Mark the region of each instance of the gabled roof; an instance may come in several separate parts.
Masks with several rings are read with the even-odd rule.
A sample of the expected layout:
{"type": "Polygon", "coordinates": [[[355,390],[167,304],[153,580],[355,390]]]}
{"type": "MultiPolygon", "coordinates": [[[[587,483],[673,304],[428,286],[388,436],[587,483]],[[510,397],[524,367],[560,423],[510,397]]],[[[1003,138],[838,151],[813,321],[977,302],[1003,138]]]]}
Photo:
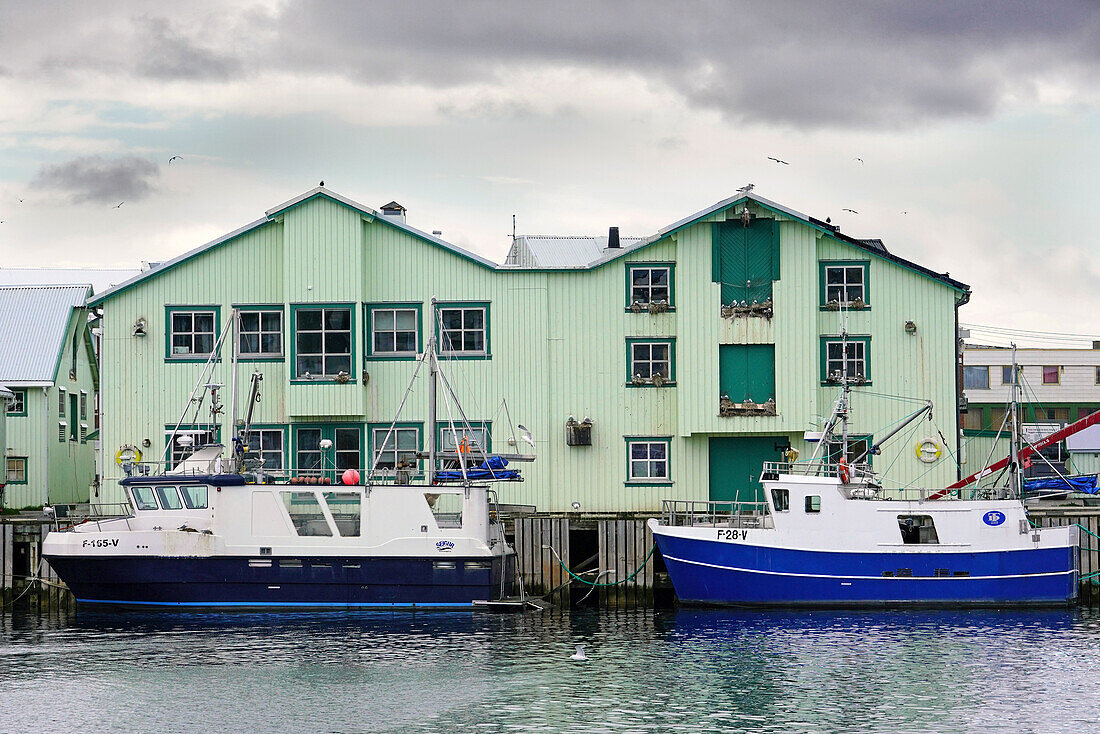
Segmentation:
{"type": "Polygon", "coordinates": [[[150,269],[98,294],[88,304],[96,306],[148,279],[156,277],[196,257],[212,250],[275,220],[282,214],[315,198],[325,198],[355,211],[372,221],[380,222],[384,225],[393,227],[427,243],[450,251],[481,266],[492,269],[498,268],[497,264],[440,238],[410,226],[395,217],[384,216],[380,212],[327,189],[319,186],[287,201],[265,212],[265,216],[229,233],[164,262],[153,265],[150,269]]]}
{"type": "Polygon", "coordinates": [[[0,286],[0,382],[10,387],[53,385],[55,380],[59,361],[64,348],[67,333],[74,309],[84,307],[92,291],[90,284],[64,286],[0,286]]]}
{"type": "Polygon", "coordinates": [[[645,242],[647,238],[637,237],[620,237],[620,250],[607,247],[608,236],[519,235],[515,238],[504,264],[508,266],[547,268],[582,268],[599,259],[609,252],[616,254],[645,242]]]}

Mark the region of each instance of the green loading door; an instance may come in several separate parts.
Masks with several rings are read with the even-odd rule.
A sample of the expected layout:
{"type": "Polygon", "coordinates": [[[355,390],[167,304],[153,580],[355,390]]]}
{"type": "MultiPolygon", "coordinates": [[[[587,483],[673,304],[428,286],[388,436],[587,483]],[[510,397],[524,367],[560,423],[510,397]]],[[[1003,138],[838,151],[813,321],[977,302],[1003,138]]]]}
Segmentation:
{"type": "Polygon", "coordinates": [[[711,501],[762,501],[762,487],[759,482],[763,462],[781,460],[781,453],[775,448],[777,444],[786,444],[789,440],[784,436],[750,437],[710,437],[709,442],[709,497],[711,501]]]}
{"type": "Polygon", "coordinates": [[[734,403],[740,403],[750,399],[756,403],[764,403],[771,399],[775,399],[775,369],[774,344],[755,344],[751,345],[719,345],[720,373],[720,394],[728,396],[734,403]]]}
{"type": "Polygon", "coordinates": [[[744,301],[749,304],[766,300],[772,296],[772,282],[779,279],[779,265],[778,228],[774,219],[754,219],[748,228],[738,221],[716,223],[713,235],[715,239],[713,279],[722,284],[721,297],[723,304],[744,301]]]}

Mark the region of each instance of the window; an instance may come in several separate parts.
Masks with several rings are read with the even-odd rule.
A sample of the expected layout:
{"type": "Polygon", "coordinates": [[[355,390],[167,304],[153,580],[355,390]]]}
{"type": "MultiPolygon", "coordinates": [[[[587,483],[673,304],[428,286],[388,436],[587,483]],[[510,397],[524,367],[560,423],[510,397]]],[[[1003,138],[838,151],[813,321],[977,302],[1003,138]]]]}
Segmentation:
{"type": "Polygon", "coordinates": [[[308,380],[317,379],[331,380],[342,376],[349,381],[352,369],[353,313],[351,307],[331,307],[317,308],[298,306],[293,308],[295,321],[295,378],[308,380]]]}
{"type": "Polygon", "coordinates": [[[12,484],[27,484],[27,457],[6,457],[5,482],[12,484]]]}
{"type": "Polygon", "coordinates": [[[214,429],[181,428],[176,430],[173,438],[173,427],[169,426],[165,430],[166,441],[170,441],[169,461],[167,469],[172,469],[198,449],[202,447],[216,444],[218,440],[214,429]]]}
{"type": "Polygon", "coordinates": [[[1042,366],[1042,383],[1045,385],[1052,385],[1060,384],[1060,380],[1061,366],[1042,366]]]}
{"type": "Polygon", "coordinates": [[[486,422],[476,422],[466,425],[440,425],[439,430],[439,442],[440,450],[446,452],[454,452],[461,449],[475,458],[480,455],[491,451],[491,445],[490,424],[486,422]]]}
{"type": "Polygon", "coordinates": [[[158,509],[154,493],[153,488],[148,486],[136,486],[131,488],[131,494],[135,508],[144,511],[158,509]]]}
{"type": "Polygon", "coordinates": [[[867,275],[869,268],[869,261],[838,261],[821,263],[821,282],[822,306],[826,308],[837,308],[841,305],[849,306],[869,304],[869,291],[867,275]]]}
{"type": "Polygon", "coordinates": [[[964,389],[989,389],[989,366],[963,366],[963,375],[964,389]]]}
{"type": "Polygon", "coordinates": [[[87,391],[81,390],[80,393],[80,397],[79,408],[80,418],[83,422],[87,420],[87,412],[88,396],[87,391]]]}
{"type": "Polygon", "coordinates": [[[206,509],[208,500],[208,488],[204,485],[184,485],[179,487],[183,500],[184,505],[189,509],[206,509]]]}
{"type": "MultiPolygon", "coordinates": [[[[26,390],[22,389],[11,389],[14,396],[13,400],[9,403],[7,416],[26,416],[26,390]]],[[[1097,372],[1100,373],[1100,367],[1097,372]]]]}
{"type": "Polygon", "coordinates": [[[655,341],[651,340],[627,339],[628,357],[628,368],[627,381],[628,385],[658,385],[674,382],[674,342],[670,340],[655,341]]]}
{"type": "Polygon", "coordinates": [[[318,426],[320,427],[298,427],[295,431],[296,452],[295,469],[301,474],[317,476],[325,472],[334,477],[349,469],[361,470],[361,442],[362,432],[359,427],[318,426]]]}
{"type": "Polygon", "coordinates": [[[183,506],[178,493],[174,486],[156,486],[156,492],[159,502],[161,508],[167,510],[180,510],[183,506]]]}
{"type": "MultiPolygon", "coordinates": [[[[857,463],[869,465],[872,461],[872,454],[868,453],[872,445],[873,437],[869,435],[849,435],[845,459],[849,465],[857,463]]],[[[830,441],[827,446],[830,463],[837,464],[842,456],[842,441],[830,441]]]]}
{"type": "Polygon", "coordinates": [[[355,537],[360,535],[361,521],[361,497],[358,493],[348,492],[326,492],[323,496],[335,523],[338,532],[341,537],[355,537]]]}
{"type": "Polygon", "coordinates": [[[1095,367],[1095,382],[1096,384],[1100,384],[1100,366],[1095,367]]]}
{"type": "MultiPolygon", "coordinates": [[[[1011,385],[1016,383],[1013,367],[1014,366],[1008,365],[1001,367],[1001,384],[1006,385],[1011,385]]],[[[1100,372],[1100,368],[1098,368],[1098,372],[1100,372]]]]}
{"type": "Polygon", "coordinates": [[[845,371],[848,379],[858,383],[862,382],[871,383],[870,366],[870,337],[848,337],[847,350],[843,341],[836,337],[822,337],[822,381],[826,383],[839,383],[845,371]]]}
{"type": "Polygon", "coordinates": [[[252,428],[249,433],[249,440],[248,451],[251,458],[261,460],[259,467],[267,471],[284,469],[284,432],[282,428],[252,428]]]}
{"type": "Polygon", "coordinates": [[[671,484],[670,476],[669,455],[670,443],[669,439],[629,439],[627,443],[628,447],[628,483],[653,484],[671,484]]]}
{"type": "Polygon", "coordinates": [[[775,512],[780,512],[789,511],[790,506],[789,501],[789,490],[782,488],[773,488],[771,491],[773,508],[775,512]]]}
{"type": "Polygon", "coordinates": [[[445,305],[438,308],[439,320],[440,352],[446,354],[480,356],[489,354],[488,327],[488,305],[445,305]]]}
{"type": "Polygon", "coordinates": [[[66,389],[62,387],[58,389],[58,415],[60,419],[64,419],[66,411],[66,403],[65,399],[66,393],[66,389]]]}
{"type": "Polygon", "coordinates": [[[238,355],[245,358],[281,358],[283,354],[283,313],[281,309],[264,309],[248,310],[242,309],[239,313],[238,336],[238,355]]]}
{"type": "Polygon", "coordinates": [[[670,309],[673,305],[673,263],[637,263],[627,265],[628,290],[627,297],[627,309],[636,304],[647,307],[652,304],[661,304],[670,309]]]}
{"type": "Polygon", "coordinates": [[[821,497],[818,495],[807,495],[805,498],[805,513],[820,513],[820,507],[821,497]]]}
{"type": "Polygon", "coordinates": [[[419,426],[395,426],[391,432],[389,425],[382,427],[372,427],[372,445],[374,452],[374,461],[372,469],[379,470],[386,474],[391,474],[398,469],[407,469],[415,473],[419,473],[419,461],[416,454],[421,449],[421,430],[419,426]]]}
{"type": "Polygon", "coordinates": [[[169,329],[169,358],[178,359],[196,358],[207,359],[213,351],[216,339],[217,319],[217,309],[212,307],[204,309],[181,309],[169,308],[167,313],[169,329]]]}
{"type": "Polygon", "coordinates": [[[903,544],[938,544],[938,537],[932,517],[927,515],[898,515],[898,522],[903,544]]]}
{"type": "Polygon", "coordinates": [[[367,356],[375,358],[414,358],[420,350],[420,334],[421,304],[405,304],[367,305],[367,321],[369,332],[367,336],[367,356]]]}
{"type": "Polygon", "coordinates": [[[283,491],[281,494],[286,508],[289,514],[297,534],[301,536],[316,537],[330,537],[332,533],[315,493],[310,491],[283,491]]]}

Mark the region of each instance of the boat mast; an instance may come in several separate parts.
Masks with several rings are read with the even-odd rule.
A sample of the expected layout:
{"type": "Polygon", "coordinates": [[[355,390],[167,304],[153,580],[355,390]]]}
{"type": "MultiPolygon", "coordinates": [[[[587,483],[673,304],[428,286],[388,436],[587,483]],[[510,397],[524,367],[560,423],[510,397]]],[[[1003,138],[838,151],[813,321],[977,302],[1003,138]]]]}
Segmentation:
{"type": "MultiPolygon", "coordinates": [[[[438,366],[435,351],[435,336],[430,336],[427,343],[427,357],[429,369],[428,396],[428,417],[426,441],[427,445],[428,463],[427,480],[429,485],[433,483],[436,465],[436,442],[437,382],[438,366]]],[[[435,299],[432,298],[432,311],[435,312],[435,299]]]]}
{"type": "Polygon", "coordinates": [[[842,365],[841,369],[842,397],[840,407],[840,414],[842,425],[841,461],[847,462],[848,426],[850,399],[850,383],[848,373],[848,346],[847,313],[845,313],[842,326],[842,365]]]}
{"type": "MultiPolygon", "coordinates": [[[[239,437],[238,426],[238,362],[239,338],[239,310],[234,307],[231,311],[232,329],[231,359],[230,363],[231,375],[231,413],[230,418],[231,422],[227,434],[235,438],[239,437]]],[[[240,471],[239,460],[243,455],[244,446],[234,445],[230,448],[231,454],[238,464],[237,470],[240,471]]],[[[239,440],[233,442],[239,445],[239,440]]]]}
{"type": "Polygon", "coordinates": [[[1011,388],[1010,415],[1011,425],[1010,458],[1013,479],[1012,483],[1016,498],[1022,498],[1022,481],[1019,452],[1018,417],[1018,399],[1019,381],[1016,360],[1016,344],[1011,342],[1012,356],[1012,372],[1013,378],[1011,388]]]}

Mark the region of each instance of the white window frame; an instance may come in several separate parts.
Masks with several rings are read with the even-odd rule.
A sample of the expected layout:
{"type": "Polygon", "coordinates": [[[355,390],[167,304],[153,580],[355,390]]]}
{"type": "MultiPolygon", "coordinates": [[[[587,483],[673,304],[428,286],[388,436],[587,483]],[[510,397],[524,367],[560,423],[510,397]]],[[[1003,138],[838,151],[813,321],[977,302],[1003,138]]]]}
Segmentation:
{"type": "Polygon", "coordinates": [[[282,308],[240,308],[237,333],[237,342],[238,356],[249,359],[266,358],[282,358],[284,354],[284,334],[283,312],[282,308]],[[277,336],[279,349],[274,351],[264,351],[264,340],[265,336],[277,336]],[[246,336],[255,338],[258,351],[244,351],[244,340],[246,336]],[[264,316],[278,316],[278,327],[274,329],[264,327],[264,316]],[[246,315],[257,317],[256,329],[245,329],[244,319],[246,315]]]}
{"type": "Polygon", "coordinates": [[[281,471],[285,469],[286,443],[286,429],[279,427],[262,427],[260,428],[251,428],[249,432],[249,443],[248,452],[251,457],[264,459],[266,455],[278,454],[278,466],[266,462],[261,465],[262,471],[281,471]],[[279,449],[263,449],[263,439],[265,434],[277,434],[279,438],[279,449]],[[252,448],[253,437],[256,437],[257,448],[252,448]]]}
{"type": "Polygon", "coordinates": [[[391,307],[383,306],[371,306],[370,311],[371,322],[370,335],[371,342],[370,349],[371,356],[414,356],[420,352],[418,321],[420,312],[417,308],[398,306],[391,307]],[[412,332],[414,344],[412,350],[397,350],[397,334],[406,334],[412,332]],[[412,329],[397,329],[397,314],[400,312],[412,313],[413,325],[412,329]],[[380,350],[375,337],[380,334],[389,334],[393,336],[394,350],[380,350]],[[376,326],[379,313],[389,313],[393,315],[393,328],[381,330],[376,326]]]}
{"type": "MultiPolygon", "coordinates": [[[[8,406],[8,415],[17,414],[26,414],[26,391],[22,389],[13,389],[12,392],[14,397],[8,406]]],[[[1100,368],[1098,368],[1098,374],[1100,374],[1100,368]]]]}
{"type": "Polygon", "coordinates": [[[164,433],[166,442],[171,438],[171,443],[167,457],[168,464],[165,469],[170,470],[190,456],[199,448],[217,443],[217,429],[201,429],[181,428],[174,431],[169,427],[164,433]],[[191,436],[194,442],[188,447],[180,446],[176,440],[183,435],[191,436]],[[197,437],[208,437],[210,441],[200,442],[197,437]]]}
{"type": "Polygon", "coordinates": [[[640,438],[627,440],[628,483],[671,484],[670,465],[671,441],[663,439],[640,438]],[[635,457],[635,447],[644,448],[645,455],[635,457]],[[663,475],[655,473],[655,467],[663,467],[663,475]],[[654,456],[654,447],[659,447],[661,456],[654,456]],[[644,474],[637,473],[639,469],[644,469],[644,474]]]}
{"type": "Polygon", "coordinates": [[[18,456],[5,457],[4,472],[4,483],[21,484],[28,483],[27,477],[28,463],[28,457],[18,456]],[[12,462],[22,462],[22,478],[13,478],[12,473],[12,462]]]}
{"type": "Polygon", "coordinates": [[[371,458],[371,467],[384,476],[392,476],[398,471],[397,464],[399,459],[404,458],[407,464],[409,458],[408,454],[412,454],[412,466],[406,469],[415,475],[420,473],[420,463],[415,454],[421,449],[421,428],[417,426],[395,426],[390,436],[390,426],[373,426],[371,430],[371,446],[374,452],[371,458]],[[411,435],[411,448],[407,445],[402,447],[402,442],[408,444],[411,435]],[[387,454],[392,458],[386,459],[387,454]]]}
{"type": "Polygon", "coordinates": [[[672,305],[672,287],[671,283],[672,269],[670,265],[630,265],[629,269],[630,275],[630,302],[648,306],[651,303],[663,302],[670,306],[672,305]],[[653,285],[653,275],[654,271],[665,271],[665,285],[653,285]],[[635,280],[635,273],[648,272],[647,283],[638,284],[635,280]],[[662,299],[654,300],[653,293],[655,289],[663,289],[667,295],[662,299]],[[643,299],[637,298],[639,290],[646,295],[643,299]]]}
{"type": "Polygon", "coordinates": [[[350,306],[319,306],[315,307],[297,307],[294,312],[295,363],[294,368],[294,379],[319,379],[330,380],[335,378],[341,370],[330,374],[327,369],[327,364],[330,359],[347,357],[349,381],[354,363],[354,350],[355,346],[354,331],[354,309],[350,306]],[[334,352],[327,351],[326,336],[344,333],[348,336],[348,351],[334,352]],[[298,320],[301,314],[319,310],[321,314],[320,329],[299,329],[298,320]],[[300,348],[299,337],[304,334],[320,334],[321,352],[303,352],[300,348]],[[310,373],[309,378],[304,377],[308,371],[299,371],[298,362],[305,356],[315,358],[320,356],[322,369],[321,373],[310,373]],[[347,312],[348,324],[346,329],[327,328],[327,314],[335,311],[347,312]]]}
{"type": "Polygon", "coordinates": [[[963,365],[964,390],[988,390],[991,388],[990,381],[990,370],[988,365],[963,365]],[[978,385],[967,385],[967,377],[968,371],[972,375],[978,372],[984,372],[984,384],[978,385]]]}
{"type": "Polygon", "coordinates": [[[865,380],[869,379],[867,365],[867,344],[862,341],[848,341],[847,346],[853,351],[851,356],[834,357],[832,354],[834,346],[840,348],[843,356],[844,342],[840,340],[825,342],[825,363],[827,380],[832,380],[834,373],[843,374],[844,362],[855,363],[856,367],[855,373],[849,368],[847,376],[850,379],[862,376],[865,380]]]}
{"type": "Polygon", "coordinates": [[[629,373],[632,379],[639,377],[651,383],[655,374],[660,374],[666,382],[672,381],[672,362],[673,344],[668,341],[631,341],[630,345],[630,362],[629,373]],[[654,357],[653,347],[662,347],[665,351],[665,358],[654,357]],[[639,348],[646,350],[646,354],[640,354],[639,348]],[[654,369],[660,365],[664,365],[664,369],[654,369]],[[646,365],[645,370],[639,369],[640,365],[646,365]]]}
{"type": "Polygon", "coordinates": [[[438,305],[438,328],[440,336],[440,346],[439,350],[441,354],[483,356],[488,354],[488,305],[438,305]],[[445,323],[445,312],[456,312],[460,312],[461,326],[456,329],[447,327],[445,323]],[[465,349],[466,334],[479,334],[481,338],[481,349],[465,349]],[[466,327],[466,316],[467,312],[481,312],[481,327],[466,327]],[[458,348],[453,337],[458,334],[458,348]]]}
{"type": "Polygon", "coordinates": [[[174,308],[168,311],[169,350],[168,359],[183,359],[208,358],[217,344],[217,310],[213,308],[174,308]],[[196,318],[200,315],[210,315],[210,330],[197,330],[195,324],[196,318]],[[191,325],[190,329],[177,331],[175,319],[179,316],[189,316],[191,325]],[[196,351],[196,338],[209,335],[210,349],[206,351],[196,351]],[[188,338],[189,344],[188,351],[179,351],[176,342],[178,336],[188,338]]]}
{"type": "Polygon", "coordinates": [[[860,264],[839,264],[833,265],[825,264],[825,302],[828,303],[834,300],[842,304],[849,304],[860,298],[865,304],[867,300],[866,290],[867,266],[860,264]],[[829,274],[831,270],[842,270],[841,283],[829,283],[829,274]],[[849,271],[858,271],[860,275],[860,280],[857,284],[849,282],[849,271]],[[842,294],[846,298],[831,298],[831,292],[838,291],[838,296],[842,294]],[[858,289],[858,293],[853,294],[851,289],[858,289]]]}

